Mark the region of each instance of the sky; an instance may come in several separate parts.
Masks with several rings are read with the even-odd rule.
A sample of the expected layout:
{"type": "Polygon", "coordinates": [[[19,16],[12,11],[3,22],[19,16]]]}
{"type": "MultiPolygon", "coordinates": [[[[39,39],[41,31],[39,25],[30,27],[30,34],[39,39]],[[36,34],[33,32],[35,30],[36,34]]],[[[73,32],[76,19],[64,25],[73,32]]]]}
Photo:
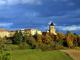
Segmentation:
{"type": "Polygon", "coordinates": [[[49,30],[49,26],[52,21],[54,25],[54,27],[55,29],[59,31],[58,32],[66,34],[68,32],[66,31],[71,31],[73,34],[74,32],[78,35],[80,35],[80,0],[0,0],[0,28],[6,28],[6,29],[11,31],[30,28],[34,28],[40,30],[42,31],[40,32],[46,32],[44,31],[49,30]]]}

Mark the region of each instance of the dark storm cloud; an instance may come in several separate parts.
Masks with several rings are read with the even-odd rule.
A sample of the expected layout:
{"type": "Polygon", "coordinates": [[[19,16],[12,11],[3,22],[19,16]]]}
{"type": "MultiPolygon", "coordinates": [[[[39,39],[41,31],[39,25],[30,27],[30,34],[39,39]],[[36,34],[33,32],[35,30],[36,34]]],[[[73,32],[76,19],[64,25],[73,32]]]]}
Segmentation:
{"type": "MultiPolygon", "coordinates": [[[[1,5],[0,3],[1,8],[0,6],[0,22],[3,23],[13,23],[11,24],[9,30],[10,28],[12,29],[16,28],[14,29],[20,28],[18,29],[23,28],[35,28],[39,29],[44,30],[45,27],[49,25],[47,24],[51,21],[57,25],[54,26],[63,26],[61,27],[66,26],[68,29],[68,27],[73,25],[77,25],[77,28],[79,24],[80,26],[80,0],[65,0],[67,1],[61,0],[48,0],[50,1],[46,0],[34,0],[33,1],[31,0],[27,1],[25,0],[21,2],[20,1],[20,0],[16,0],[12,1],[14,0],[8,1],[8,3],[4,2],[6,1],[4,0],[2,4],[4,3],[4,5],[1,5]],[[36,3],[35,1],[36,1],[38,2],[36,3]],[[13,3],[14,1],[14,5],[13,3]]],[[[62,32],[64,30],[60,30],[59,28],[55,28],[62,32]]]]}

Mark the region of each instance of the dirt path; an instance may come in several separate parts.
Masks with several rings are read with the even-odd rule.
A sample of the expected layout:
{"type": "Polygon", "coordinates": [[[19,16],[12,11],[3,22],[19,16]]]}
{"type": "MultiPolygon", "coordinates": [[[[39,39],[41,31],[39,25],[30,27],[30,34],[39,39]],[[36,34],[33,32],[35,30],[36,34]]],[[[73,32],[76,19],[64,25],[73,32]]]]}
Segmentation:
{"type": "Polygon", "coordinates": [[[69,55],[69,56],[75,60],[80,60],[80,50],[60,50],[62,51],[69,55]]]}

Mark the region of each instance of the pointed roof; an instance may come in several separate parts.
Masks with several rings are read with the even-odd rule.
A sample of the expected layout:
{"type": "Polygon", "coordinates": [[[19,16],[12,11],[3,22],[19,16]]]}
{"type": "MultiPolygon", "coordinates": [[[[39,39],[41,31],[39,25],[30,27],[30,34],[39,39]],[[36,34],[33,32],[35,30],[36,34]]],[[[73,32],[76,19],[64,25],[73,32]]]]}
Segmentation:
{"type": "Polygon", "coordinates": [[[55,25],[51,22],[50,26],[54,26],[55,25]]]}

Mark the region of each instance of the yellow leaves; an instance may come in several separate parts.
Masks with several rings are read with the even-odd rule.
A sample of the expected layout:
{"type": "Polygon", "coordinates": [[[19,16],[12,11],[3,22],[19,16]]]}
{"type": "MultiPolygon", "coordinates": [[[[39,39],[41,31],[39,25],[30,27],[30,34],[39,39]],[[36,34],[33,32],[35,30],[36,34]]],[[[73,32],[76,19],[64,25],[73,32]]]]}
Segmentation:
{"type": "Polygon", "coordinates": [[[73,42],[69,36],[67,38],[67,43],[69,47],[73,47],[73,42]]]}
{"type": "Polygon", "coordinates": [[[57,32],[56,39],[57,42],[62,42],[63,44],[63,40],[65,37],[66,36],[62,33],[57,32]]]}
{"type": "Polygon", "coordinates": [[[57,34],[56,39],[57,41],[59,38],[57,34]]]}
{"type": "Polygon", "coordinates": [[[38,38],[38,42],[41,43],[42,43],[42,35],[39,35],[38,38]]]}
{"type": "Polygon", "coordinates": [[[46,34],[44,38],[44,41],[42,42],[46,43],[50,43],[52,40],[50,36],[48,35],[50,34],[46,34]]]}
{"type": "Polygon", "coordinates": [[[61,39],[65,38],[65,35],[63,33],[59,33],[58,31],[58,34],[59,38],[63,38],[61,39]]]}
{"type": "Polygon", "coordinates": [[[68,44],[69,47],[73,47],[73,42],[71,41],[69,41],[68,44]]]}

